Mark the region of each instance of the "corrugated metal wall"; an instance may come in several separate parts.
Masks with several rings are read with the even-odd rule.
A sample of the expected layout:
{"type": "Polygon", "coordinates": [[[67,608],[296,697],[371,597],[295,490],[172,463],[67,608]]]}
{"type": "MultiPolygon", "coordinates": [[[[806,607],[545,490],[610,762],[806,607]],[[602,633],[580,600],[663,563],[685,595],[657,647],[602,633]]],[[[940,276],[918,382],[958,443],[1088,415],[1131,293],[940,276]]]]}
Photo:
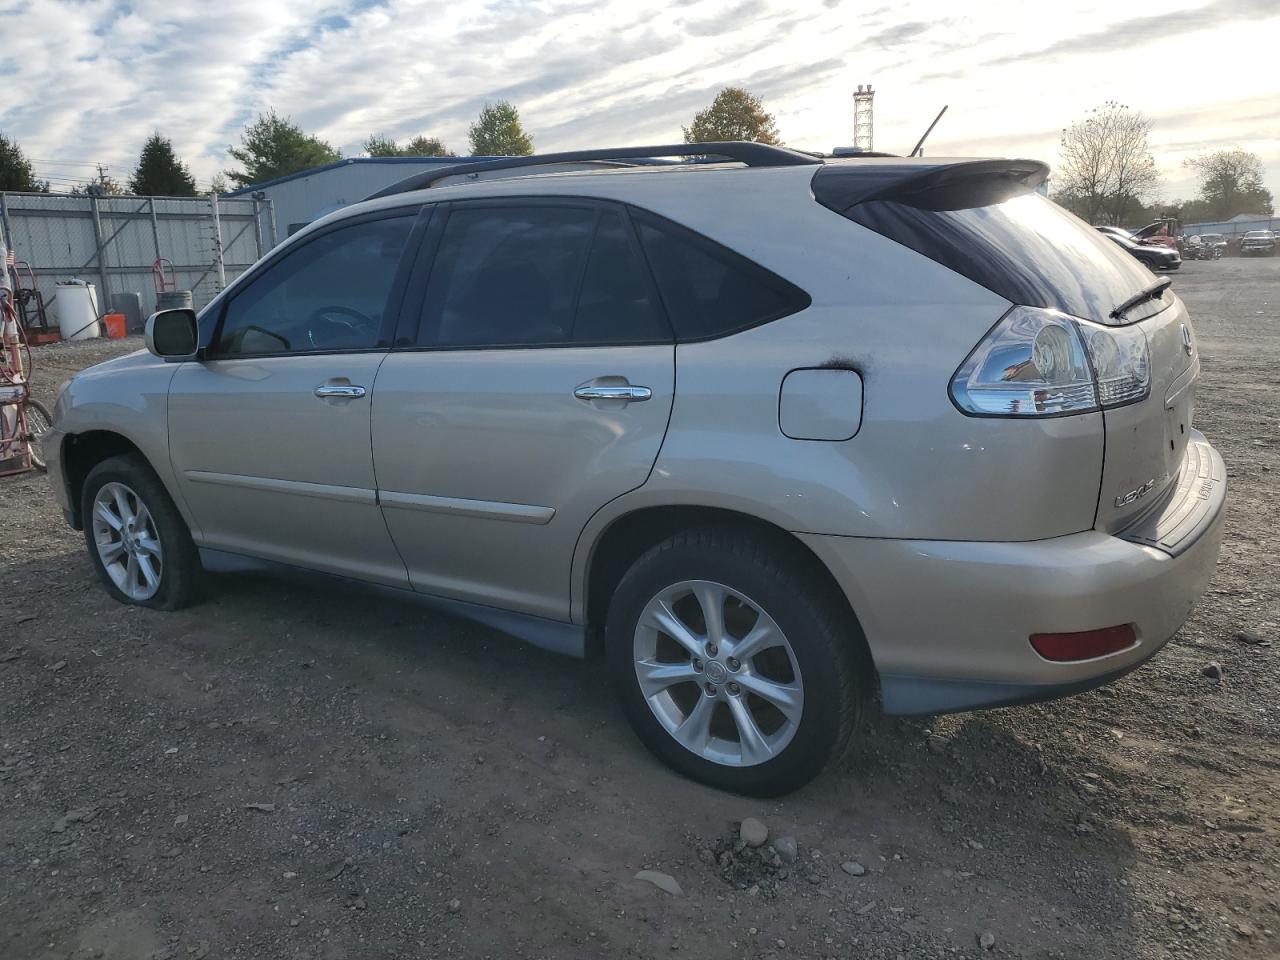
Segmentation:
{"type": "Polygon", "coordinates": [[[178,290],[192,290],[195,307],[204,306],[221,288],[218,266],[218,236],[221,240],[222,277],[228,284],[272,246],[270,202],[246,198],[220,199],[217,206],[217,230],[212,205],[208,198],[95,197],[23,193],[0,193],[0,222],[16,260],[29,262],[50,314],[50,323],[56,325],[57,282],[77,278],[95,284],[99,303],[105,311],[114,292],[139,292],[144,316],[154,310],[156,294],[151,266],[159,256],[172,262],[178,290]]]}
{"type": "Polygon", "coordinates": [[[246,190],[260,191],[274,203],[279,234],[282,239],[321,216],[347,205],[361,201],[371,194],[415,173],[466,161],[467,158],[378,158],[374,163],[361,157],[347,162],[314,170],[301,175],[246,190]]]}

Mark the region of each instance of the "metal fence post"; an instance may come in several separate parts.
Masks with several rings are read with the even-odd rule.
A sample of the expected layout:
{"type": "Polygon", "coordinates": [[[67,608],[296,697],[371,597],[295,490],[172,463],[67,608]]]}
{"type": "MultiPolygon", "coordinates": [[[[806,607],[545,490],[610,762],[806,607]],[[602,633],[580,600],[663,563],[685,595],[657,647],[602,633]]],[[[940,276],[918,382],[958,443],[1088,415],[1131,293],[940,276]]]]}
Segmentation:
{"type": "Polygon", "coordinates": [[[278,242],[278,238],[273,198],[267,198],[265,201],[267,205],[270,229],[270,247],[273,248],[278,242]]]}
{"type": "Polygon", "coordinates": [[[110,293],[107,266],[105,262],[105,252],[100,211],[99,198],[91,195],[90,199],[97,254],[99,276],[102,292],[99,302],[100,309],[110,301],[110,293]]]}
{"type": "Polygon", "coordinates": [[[13,243],[9,220],[7,198],[6,192],[0,191],[0,226],[3,230],[5,239],[9,250],[13,250],[12,241],[13,243]]]}
{"type": "Polygon", "coordinates": [[[158,219],[156,211],[154,198],[148,198],[148,204],[150,216],[156,260],[160,259],[162,255],[158,227],[158,219]]]}
{"type": "Polygon", "coordinates": [[[261,212],[260,201],[256,193],[253,198],[254,237],[255,241],[256,259],[261,259],[263,252],[263,244],[261,212]]]}
{"type": "Polygon", "coordinates": [[[226,287],[226,283],[218,202],[218,195],[216,191],[210,193],[209,198],[212,214],[214,267],[215,265],[219,292],[226,287]]]}

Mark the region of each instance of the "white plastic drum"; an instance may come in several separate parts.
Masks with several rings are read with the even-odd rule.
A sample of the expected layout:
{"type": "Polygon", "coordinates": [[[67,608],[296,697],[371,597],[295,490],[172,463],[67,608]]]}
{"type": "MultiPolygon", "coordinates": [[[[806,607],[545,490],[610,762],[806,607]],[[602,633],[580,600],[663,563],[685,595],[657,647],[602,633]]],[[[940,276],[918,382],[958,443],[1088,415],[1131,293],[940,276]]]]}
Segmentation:
{"type": "Polygon", "coordinates": [[[80,280],[72,280],[57,283],[55,304],[57,312],[60,333],[63,340],[84,340],[101,336],[96,290],[93,284],[80,280]]]}

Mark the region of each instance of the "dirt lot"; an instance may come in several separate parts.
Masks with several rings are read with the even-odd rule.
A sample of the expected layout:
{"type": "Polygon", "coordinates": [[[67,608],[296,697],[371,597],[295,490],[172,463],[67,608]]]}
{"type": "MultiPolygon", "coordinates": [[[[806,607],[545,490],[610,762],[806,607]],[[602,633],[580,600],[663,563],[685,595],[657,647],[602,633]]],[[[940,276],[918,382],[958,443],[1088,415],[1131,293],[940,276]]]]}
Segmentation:
{"type": "MultiPolygon", "coordinates": [[[[1219,574],[1189,623],[1159,658],[1113,687],[1058,703],[946,718],[876,721],[842,767],[786,800],[759,802],[717,793],[672,776],[637,745],[609,694],[602,663],[564,660],[520,645],[484,628],[330,586],[224,576],[202,606],[172,615],[115,605],[94,582],[79,536],[65,527],[39,475],[0,482],[0,959],[59,958],[793,957],[1276,958],[1280,955],[1280,572],[1275,550],[1280,481],[1280,259],[1187,263],[1174,282],[1196,316],[1205,370],[1196,421],[1226,457],[1232,490],[1219,574]],[[799,844],[793,866],[732,845],[746,816],[799,844]],[[633,877],[646,867],[674,876],[684,893],[675,896],[633,877]],[[1211,661],[1222,665],[1220,681],[1202,674],[1211,661]]],[[[123,348],[118,343],[41,348],[38,376],[47,393],[75,370],[123,348]]]]}

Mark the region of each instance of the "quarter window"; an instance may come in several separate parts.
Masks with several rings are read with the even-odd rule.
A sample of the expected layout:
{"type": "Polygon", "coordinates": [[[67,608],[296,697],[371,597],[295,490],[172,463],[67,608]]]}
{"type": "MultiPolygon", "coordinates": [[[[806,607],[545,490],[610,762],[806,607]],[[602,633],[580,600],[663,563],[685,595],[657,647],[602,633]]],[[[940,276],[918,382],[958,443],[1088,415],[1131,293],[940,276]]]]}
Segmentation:
{"type": "Polygon", "coordinates": [[[353,224],[328,232],[288,253],[232,297],[226,306],[212,355],[221,358],[241,356],[371,348],[378,344],[382,322],[403,251],[414,222],[413,214],[353,224]]]}
{"type": "Polygon", "coordinates": [[[635,218],[642,242],[678,340],[687,341],[719,337],[805,309],[812,301],[804,291],[739,255],[707,239],[645,216],[635,218]]]}
{"type": "Polygon", "coordinates": [[[424,303],[418,342],[424,346],[465,347],[503,347],[660,342],[671,340],[669,329],[654,298],[628,224],[618,211],[593,206],[530,205],[505,207],[460,205],[450,212],[435,258],[424,303]]]}

